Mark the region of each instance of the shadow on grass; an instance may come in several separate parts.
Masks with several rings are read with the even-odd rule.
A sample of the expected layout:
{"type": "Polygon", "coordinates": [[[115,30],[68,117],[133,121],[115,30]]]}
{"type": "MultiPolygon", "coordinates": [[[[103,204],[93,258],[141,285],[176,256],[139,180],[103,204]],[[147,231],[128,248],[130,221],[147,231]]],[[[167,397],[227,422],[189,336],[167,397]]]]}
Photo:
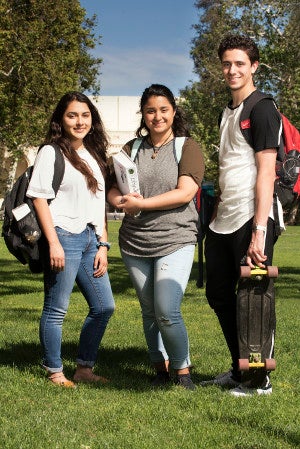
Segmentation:
{"type": "Polygon", "coordinates": [[[26,322],[31,323],[34,321],[39,321],[41,313],[40,309],[42,308],[40,307],[36,307],[35,309],[35,306],[40,306],[37,304],[33,305],[29,308],[25,307],[16,308],[15,306],[12,310],[12,308],[8,307],[7,308],[1,307],[1,311],[4,313],[5,317],[6,320],[10,320],[13,322],[19,322],[19,323],[23,321],[26,322]]]}
{"type": "MultiPolygon", "coordinates": [[[[43,292],[43,274],[34,274],[30,272],[27,265],[23,265],[17,261],[0,258],[1,267],[0,272],[1,292],[1,296],[17,295],[21,295],[39,292],[43,292]]],[[[111,257],[109,260],[109,274],[113,290],[116,294],[120,293],[124,293],[124,289],[132,287],[131,282],[126,269],[121,259],[117,257],[111,257]]],[[[80,291],[76,285],[74,287],[74,291],[80,291]]]]}
{"type": "Polygon", "coordinates": [[[292,300],[299,299],[299,284],[298,280],[300,275],[300,268],[283,266],[285,267],[279,266],[279,274],[277,279],[275,280],[276,298],[279,298],[283,300],[287,300],[291,299],[292,300]]]}
{"type": "MultiPolygon", "coordinates": [[[[152,370],[146,349],[135,347],[120,348],[116,347],[100,347],[98,360],[95,366],[95,373],[110,379],[107,384],[93,384],[87,385],[88,388],[117,390],[148,391],[152,390],[151,381],[154,377],[154,370],[152,370]]],[[[0,366],[10,367],[21,372],[30,372],[34,375],[38,375],[37,367],[41,366],[41,377],[46,376],[42,367],[42,359],[41,348],[39,344],[23,342],[16,344],[8,344],[3,348],[0,349],[0,366]]],[[[62,344],[62,354],[64,354],[64,371],[67,377],[71,379],[74,373],[76,364],[77,344],[68,342],[62,344]]],[[[211,379],[210,377],[191,371],[192,378],[196,386],[201,381],[211,379]]],[[[163,389],[171,388],[173,384],[171,383],[163,389]]]]}
{"type": "MultiPolygon", "coordinates": [[[[151,375],[149,374],[150,364],[146,350],[136,347],[120,348],[100,347],[98,359],[95,368],[95,373],[108,378],[110,382],[104,385],[91,384],[89,387],[94,388],[122,390],[146,391],[151,389],[151,375]]],[[[37,366],[41,366],[41,348],[39,344],[24,342],[16,344],[8,344],[3,348],[0,349],[0,366],[10,367],[21,372],[31,372],[36,376],[37,370],[37,366]]],[[[76,366],[77,344],[68,342],[62,344],[62,350],[64,365],[64,371],[67,377],[72,378],[76,366]]],[[[41,376],[43,376],[43,371],[41,367],[41,376]]]]}
{"type": "Polygon", "coordinates": [[[38,292],[43,292],[43,285],[42,274],[32,274],[29,270],[28,265],[23,265],[18,261],[1,258],[0,260],[1,266],[0,272],[1,292],[1,296],[11,295],[15,295],[28,294],[38,292]]]}
{"type": "MultiPolygon", "coordinates": [[[[299,292],[299,286],[298,281],[300,274],[300,269],[293,266],[279,266],[279,275],[275,282],[275,286],[278,290],[282,290],[283,299],[298,299],[300,295],[295,295],[295,290],[299,292]]],[[[194,262],[191,273],[190,278],[190,282],[195,283],[197,288],[201,289],[205,294],[205,284],[206,280],[205,271],[205,260],[202,265],[197,262],[194,262]]]]}

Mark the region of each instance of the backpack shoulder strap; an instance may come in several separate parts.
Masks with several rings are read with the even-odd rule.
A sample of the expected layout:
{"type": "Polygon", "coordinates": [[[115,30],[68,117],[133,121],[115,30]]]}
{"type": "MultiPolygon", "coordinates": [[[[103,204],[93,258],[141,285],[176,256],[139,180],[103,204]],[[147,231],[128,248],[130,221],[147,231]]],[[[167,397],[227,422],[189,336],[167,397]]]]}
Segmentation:
{"type": "Polygon", "coordinates": [[[54,175],[53,179],[52,184],[53,189],[56,195],[58,191],[62,181],[64,175],[65,167],[65,162],[61,149],[58,144],[54,143],[51,143],[55,151],[54,175]]]}
{"type": "Polygon", "coordinates": [[[134,161],[136,157],[138,151],[143,139],[141,138],[136,138],[133,143],[133,144],[130,157],[132,161],[134,161]]]}
{"type": "Polygon", "coordinates": [[[249,118],[251,112],[253,108],[260,100],[265,99],[270,99],[274,101],[272,96],[264,93],[256,89],[253,93],[248,96],[244,102],[244,106],[240,118],[241,122],[245,119],[249,118]]]}
{"type": "MultiPolygon", "coordinates": [[[[184,137],[176,137],[175,140],[175,154],[177,162],[178,164],[180,160],[182,152],[182,148],[186,139],[185,135],[184,137]]],[[[130,157],[133,162],[135,160],[138,151],[143,139],[141,138],[136,138],[133,144],[130,157]]]]}
{"type": "Polygon", "coordinates": [[[219,129],[221,124],[224,111],[224,109],[219,113],[218,120],[218,128],[219,126],[219,129]]]}
{"type": "Polygon", "coordinates": [[[175,140],[175,154],[177,162],[178,164],[181,158],[182,152],[182,150],[183,146],[186,140],[186,137],[184,136],[182,137],[176,137],[175,140]]]}
{"type": "Polygon", "coordinates": [[[260,100],[265,99],[269,99],[274,101],[272,96],[264,93],[258,90],[255,90],[244,102],[244,106],[241,113],[240,120],[240,128],[243,135],[248,144],[252,147],[252,138],[250,128],[251,128],[250,115],[253,108],[260,100]]]}

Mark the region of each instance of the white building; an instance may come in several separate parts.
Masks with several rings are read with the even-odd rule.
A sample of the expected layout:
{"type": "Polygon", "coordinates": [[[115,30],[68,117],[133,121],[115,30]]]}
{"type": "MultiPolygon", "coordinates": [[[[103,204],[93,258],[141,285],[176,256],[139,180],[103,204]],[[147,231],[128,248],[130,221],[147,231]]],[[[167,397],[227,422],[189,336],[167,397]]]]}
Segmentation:
{"type": "Polygon", "coordinates": [[[124,144],[135,136],[135,132],[139,126],[141,119],[141,115],[139,112],[139,105],[140,97],[136,96],[100,96],[95,98],[90,97],[91,100],[98,109],[106,130],[109,136],[111,152],[119,151],[124,144]]]}

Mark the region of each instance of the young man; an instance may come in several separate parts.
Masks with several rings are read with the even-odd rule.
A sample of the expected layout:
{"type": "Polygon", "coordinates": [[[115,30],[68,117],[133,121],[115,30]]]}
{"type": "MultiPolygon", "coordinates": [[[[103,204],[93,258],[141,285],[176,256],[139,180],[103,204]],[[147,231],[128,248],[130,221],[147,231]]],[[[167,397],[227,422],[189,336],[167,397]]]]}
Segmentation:
{"type": "Polygon", "coordinates": [[[251,374],[248,382],[241,384],[241,375],[238,369],[239,350],[237,334],[236,298],[237,285],[241,265],[249,265],[252,269],[256,265],[260,267],[272,265],[273,247],[276,240],[273,212],[273,189],[275,177],[275,162],[280,140],[281,120],[273,102],[267,99],[259,101],[253,109],[250,116],[253,147],[248,144],[240,131],[239,118],[245,102],[256,89],[253,82],[253,77],[259,65],[259,52],[255,43],[248,37],[231,35],[224,38],[219,47],[218,54],[221,61],[223,76],[231,92],[232,100],[223,112],[220,128],[219,177],[220,197],[206,238],[205,251],[207,276],[206,293],[209,304],[216,313],[232,358],[232,369],[203,384],[209,383],[231,388],[232,395],[241,396],[255,393],[268,394],[273,391],[267,372],[263,372],[263,377],[258,385],[251,381],[251,374]]]}

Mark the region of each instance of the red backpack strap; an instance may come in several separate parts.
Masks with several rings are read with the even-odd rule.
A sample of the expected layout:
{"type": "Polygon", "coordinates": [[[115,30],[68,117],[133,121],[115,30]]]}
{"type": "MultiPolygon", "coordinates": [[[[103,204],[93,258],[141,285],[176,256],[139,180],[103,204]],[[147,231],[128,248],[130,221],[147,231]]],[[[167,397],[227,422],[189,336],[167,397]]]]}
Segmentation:
{"type": "Polygon", "coordinates": [[[203,188],[199,187],[195,196],[195,200],[196,208],[197,212],[200,213],[201,205],[201,193],[202,189],[203,188]]]}

